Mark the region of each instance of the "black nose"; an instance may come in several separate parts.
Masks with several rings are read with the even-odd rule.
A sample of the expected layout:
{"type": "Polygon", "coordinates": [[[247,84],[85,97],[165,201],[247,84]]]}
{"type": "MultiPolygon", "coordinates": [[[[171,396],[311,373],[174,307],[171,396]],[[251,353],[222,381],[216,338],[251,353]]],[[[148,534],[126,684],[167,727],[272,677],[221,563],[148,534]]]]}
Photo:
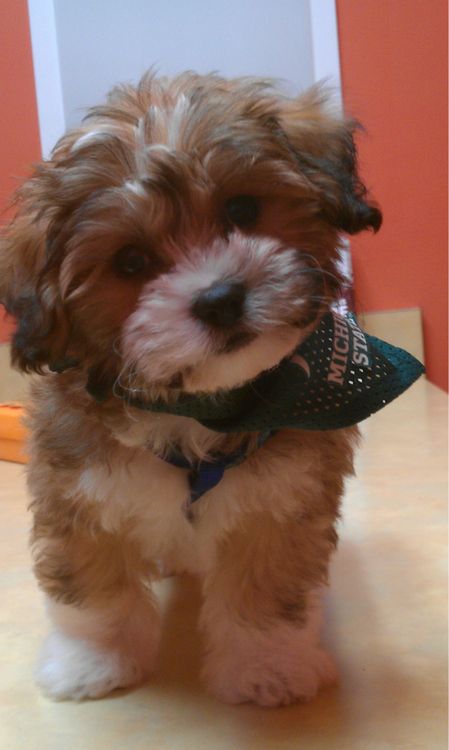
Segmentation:
{"type": "Polygon", "coordinates": [[[195,301],[192,307],[192,312],[197,318],[210,325],[215,327],[224,328],[233,326],[242,318],[246,293],[245,287],[241,284],[236,282],[223,282],[214,285],[201,292],[195,301]]]}

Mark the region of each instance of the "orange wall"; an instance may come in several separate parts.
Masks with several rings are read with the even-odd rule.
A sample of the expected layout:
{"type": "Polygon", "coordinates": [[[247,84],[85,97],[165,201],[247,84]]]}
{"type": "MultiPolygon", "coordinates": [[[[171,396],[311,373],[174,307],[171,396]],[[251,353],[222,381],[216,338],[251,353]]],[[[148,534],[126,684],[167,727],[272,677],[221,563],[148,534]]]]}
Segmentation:
{"type": "MultiPolygon", "coordinates": [[[[7,205],[12,193],[20,182],[20,178],[29,171],[29,165],[40,158],[40,146],[28,15],[26,0],[0,0],[0,85],[2,108],[0,123],[0,222],[4,223],[8,216],[7,205]]],[[[12,326],[5,319],[0,306],[0,341],[5,341],[12,326]]]]}
{"type": "Polygon", "coordinates": [[[447,120],[447,5],[445,0],[337,0],[338,23],[344,99],[347,109],[362,121],[368,133],[359,140],[360,160],[363,177],[383,209],[384,224],[378,236],[359,236],[352,241],[356,292],[358,308],[367,311],[420,307],[423,314],[426,364],[429,380],[447,390],[447,120]]]}

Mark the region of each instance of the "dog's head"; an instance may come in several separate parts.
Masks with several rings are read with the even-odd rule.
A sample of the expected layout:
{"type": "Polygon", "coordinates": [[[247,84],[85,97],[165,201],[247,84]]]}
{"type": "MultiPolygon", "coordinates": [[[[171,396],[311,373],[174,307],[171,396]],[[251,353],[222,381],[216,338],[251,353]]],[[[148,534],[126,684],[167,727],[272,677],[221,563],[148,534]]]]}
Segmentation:
{"type": "Polygon", "coordinates": [[[13,342],[13,360],[23,370],[62,369],[75,360],[102,379],[152,391],[168,388],[209,392],[242,383],[275,364],[293,349],[336,295],[339,281],[336,265],[338,233],[380,228],[381,213],[366,197],[366,192],[357,175],[353,133],[355,124],[330,111],[325,92],[318,86],[294,101],[278,95],[265,82],[244,79],[227,81],[217,77],[187,74],[170,81],[146,76],[137,88],[126,86],[113,90],[106,105],[91,110],[84,126],[63,136],[48,162],[41,163],[19,193],[20,210],[3,239],[0,257],[0,291],[8,310],[19,319],[13,342]]]}

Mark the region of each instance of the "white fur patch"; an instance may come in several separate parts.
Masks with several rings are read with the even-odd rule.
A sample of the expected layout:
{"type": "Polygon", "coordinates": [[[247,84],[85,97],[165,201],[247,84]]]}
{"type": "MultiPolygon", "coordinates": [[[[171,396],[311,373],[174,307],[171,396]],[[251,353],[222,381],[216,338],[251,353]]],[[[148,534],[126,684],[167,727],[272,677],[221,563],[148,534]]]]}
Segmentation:
{"type": "Polygon", "coordinates": [[[187,120],[189,114],[189,110],[191,105],[188,98],[182,93],[177,99],[173,108],[168,117],[168,128],[167,143],[170,148],[175,149],[179,146],[179,143],[182,139],[182,132],[187,120]]]}
{"type": "Polygon", "coordinates": [[[124,187],[134,195],[140,198],[147,198],[148,194],[141,182],[138,180],[126,180],[124,187]]]}
{"type": "Polygon", "coordinates": [[[55,700],[95,698],[101,697],[120,687],[131,686],[140,681],[142,675],[136,660],[118,652],[103,650],[97,648],[85,641],[71,638],[55,631],[45,641],[38,666],[36,676],[38,684],[47,695],[55,700]]]}
{"type": "Polygon", "coordinates": [[[94,143],[100,143],[109,139],[114,134],[114,130],[118,130],[112,125],[106,129],[98,130],[92,130],[81,135],[74,143],[71,148],[71,152],[74,153],[79,150],[94,143]]]}
{"type": "Polygon", "coordinates": [[[130,591],[101,609],[70,606],[47,600],[47,610],[56,629],[45,641],[37,668],[37,680],[44,692],[54,699],[70,699],[97,698],[105,695],[117,688],[137,684],[152,671],[159,644],[160,626],[158,613],[150,596],[130,591]]]}
{"type": "Polygon", "coordinates": [[[131,534],[138,543],[143,559],[169,561],[170,569],[174,568],[198,572],[199,556],[195,529],[186,517],[185,508],[190,493],[186,471],[172,465],[156,457],[150,449],[139,449],[132,451],[123,447],[115,452],[109,465],[94,463],[83,470],[71,490],[72,497],[80,496],[99,503],[103,527],[110,532],[119,533],[125,524],[131,527],[131,534]]]}
{"type": "Polygon", "coordinates": [[[285,329],[262,334],[245,347],[244,351],[240,350],[223,355],[209,357],[204,364],[201,369],[196,369],[184,376],[184,389],[187,393],[200,391],[214,392],[220,388],[232,388],[239,384],[254,378],[262,372],[275,366],[297,346],[302,334],[297,330],[285,327],[285,329]]]}
{"type": "Polygon", "coordinates": [[[227,470],[220,483],[193,504],[194,524],[188,521],[185,512],[190,492],[187,472],[156,457],[153,451],[163,452],[170,445],[178,445],[184,454],[194,459],[216,449],[220,436],[208,430],[193,420],[171,415],[158,415],[131,409],[128,428],[115,435],[124,444],[109,455],[108,463],[93,462],[75,476],[69,492],[71,497],[99,503],[103,527],[110,532],[119,533],[125,524],[134,528],[133,535],[138,541],[144,558],[161,560],[171,569],[188,571],[195,574],[207,572],[214,564],[217,544],[236,524],[242,513],[267,512],[278,522],[301,512],[302,500],[307,503],[311,495],[318,498],[324,490],[316,464],[320,459],[313,447],[302,446],[300,452],[294,439],[275,436],[240,465],[227,470]]]}
{"type": "MultiPolygon", "coordinates": [[[[239,465],[226,471],[221,482],[192,506],[196,522],[190,523],[186,518],[185,507],[189,494],[187,471],[171,465],[155,457],[150,449],[118,448],[110,458],[110,465],[94,463],[81,472],[71,490],[73,498],[78,495],[100,504],[102,522],[105,530],[119,533],[124,523],[134,525],[133,536],[139,543],[144,558],[160,560],[172,569],[204,574],[214,565],[217,543],[234,527],[242,513],[267,512],[280,523],[292,513],[300,513],[302,495],[306,501],[311,494],[318,497],[323,490],[318,475],[312,470],[318,458],[312,449],[304,449],[298,453],[296,443],[286,442],[279,451],[279,439],[274,437],[248,459],[239,465]],[[278,450],[271,451],[271,446],[277,444],[278,450]]],[[[188,434],[190,420],[174,417],[160,419],[143,414],[141,427],[135,424],[131,429],[136,440],[151,444],[155,440],[167,445],[181,433],[188,434]]],[[[207,444],[207,430],[198,426],[196,438],[199,446],[207,444]]]]}

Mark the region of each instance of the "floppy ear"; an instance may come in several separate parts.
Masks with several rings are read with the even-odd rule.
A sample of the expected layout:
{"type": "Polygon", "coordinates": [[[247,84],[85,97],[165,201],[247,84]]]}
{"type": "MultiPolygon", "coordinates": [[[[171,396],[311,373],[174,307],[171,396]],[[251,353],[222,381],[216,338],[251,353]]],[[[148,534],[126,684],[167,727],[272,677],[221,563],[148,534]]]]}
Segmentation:
{"type": "Polygon", "coordinates": [[[0,301],[5,305],[7,312],[17,319],[17,327],[12,339],[12,363],[24,371],[40,371],[47,364],[53,369],[57,369],[64,358],[68,332],[68,327],[59,297],[56,284],[46,258],[46,231],[47,221],[34,215],[28,215],[24,212],[18,214],[0,238],[0,301]]]}
{"type": "Polygon", "coordinates": [[[358,123],[332,112],[329,103],[329,92],[321,85],[317,85],[295,100],[287,101],[282,107],[279,121],[288,143],[289,149],[295,160],[299,170],[317,189],[323,217],[336,228],[350,234],[354,234],[365,229],[379,230],[382,222],[382,213],[375,203],[368,199],[366,189],[357,174],[357,154],[354,138],[354,131],[359,127],[358,123]]]}

